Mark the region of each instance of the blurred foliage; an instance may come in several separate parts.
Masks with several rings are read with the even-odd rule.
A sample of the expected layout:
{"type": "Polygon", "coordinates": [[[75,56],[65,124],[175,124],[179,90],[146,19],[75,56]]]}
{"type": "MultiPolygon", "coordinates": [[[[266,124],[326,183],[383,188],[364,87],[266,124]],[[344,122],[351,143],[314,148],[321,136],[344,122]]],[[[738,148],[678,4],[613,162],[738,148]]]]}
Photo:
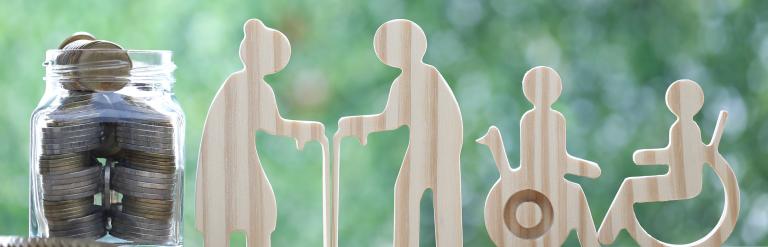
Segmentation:
{"type": "MultiPolygon", "coordinates": [[[[321,121],[326,124],[329,137],[341,116],[377,113],[383,108],[389,88],[398,71],[379,63],[372,50],[372,37],[379,24],[394,18],[409,18],[422,26],[430,41],[425,61],[436,66],[451,85],[463,110],[465,137],[462,164],[464,238],[466,246],[491,246],[482,218],[485,196],[498,176],[487,148],[472,142],[494,123],[502,130],[512,163],[519,159],[519,118],[530,106],[522,96],[520,81],[526,69],[543,64],[557,69],[564,80],[564,92],[554,107],[568,118],[568,146],[570,153],[600,163],[604,174],[596,180],[568,176],[586,191],[596,224],[600,222],[624,177],[665,173],[666,167],[635,167],[630,158],[635,149],[665,146],[673,118],[664,105],[665,88],[676,79],[689,78],[701,83],[707,100],[697,119],[708,142],[720,108],[731,111],[721,149],[740,179],[742,203],[740,221],[727,245],[768,245],[768,167],[758,162],[768,159],[768,124],[764,121],[768,115],[768,1],[728,0],[681,1],[610,1],[606,0],[512,1],[507,0],[347,1],[198,1],[165,0],[107,1],[42,1],[2,0],[0,8],[0,158],[0,235],[27,235],[29,117],[43,93],[43,53],[75,31],[86,31],[133,49],[170,49],[177,65],[175,93],[187,115],[184,235],[186,246],[201,246],[202,238],[194,227],[194,175],[202,124],[211,99],[227,75],[242,68],[237,52],[245,19],[258,18],[287,35],[292,44],[292,60],[285,70],[267,79],[275,89],[283,117],[321,121]]],[[[340,240],[343,246],[390,246],[392,241],[393,186],[407,142],[407,128],[372,135],[364,148],[351,137],[343,143],[340,240]]],[[[274,246],[321,246],[320,147],[315,143],[298,152],[291,140],[259,134],[258,148],[278,198],[278,226],[272,237],[274,246]]],[[[645,228],[661,239],[681,244],[703,236],[716,222],[722,208],[722,187],[710,168],[705,168],[704,194],[691,200],[637,205],[636,210],[645,228]]],[[[435,245],[429,192],[422,203],[421,243],[435,245]]],[[[617,246],[634,245],[627,233],[621,234],[617,246]]],[[[566,244],[570,246],[578,244],[573,233],[566,244]]],[[[244,237],[236,234],[233,239],[242,245],[244,237]]]]}

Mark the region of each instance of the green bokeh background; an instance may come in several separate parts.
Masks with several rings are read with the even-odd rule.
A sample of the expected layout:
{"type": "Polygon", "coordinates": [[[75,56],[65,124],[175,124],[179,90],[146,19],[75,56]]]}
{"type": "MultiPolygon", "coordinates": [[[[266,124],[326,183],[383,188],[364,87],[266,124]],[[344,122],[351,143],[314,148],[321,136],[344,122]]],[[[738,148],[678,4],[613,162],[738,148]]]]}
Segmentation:
{"type": "MultiPolygon", "coordinates": [[[[322,121],[331,135],[340,116],[378,113],[383,107],[391,83],[399,71],[379,63],[372,50],[372,38],[377,26],[393,18],[410,18],[426,31],[430,45],[424,61],[438,67],[453,89],[463,112],[465,141],[462,156],[463,224],[465,246],[492,246],[483,224],[483,207],[486,194],[498,176],[488,149],[473,142],[492,124],[499,126],[505,139],[510,160],[519,163],[519,117],[531,107],[522,96],[520,80],[527,69],[541,64],[555,68],[563,78],[565,90],[554,107],[568,118],[568,147],[571,154],[598,162],[604,173],[596,180],[567,176],[582,185],[587,195],[596,224],[600,223],[624,177],[665,173],[666,167],[636,167],[630,156],[635,149],[665,146],[673,115],[665,108],[663,96],[667,86],[676,79],[689,78],[701,83],[706,95],[705,106],[696,118],[708,142],[720,108],[731,111],[721,149],[740,179],[742,208],[738,225],[727,245],[768,245],[768,167],[759,160],[767,160],[768,130],[768,36],[768,1],[731,0],[677,1],[610,1],[606,0],[514,1],[507,0],[351,1],[198,1],[165,0],[107,1],[39,1],[7,0],[0,2],[0,174],[0,235],[27,235],[29,118],[44,90],[42,61],[44,52],[75,31],[86,31],[133,49],[172,49],[177,66],[175,93],[187,116],[184,227],[185,245],[200,246],[203,239],[194,227],[194,176],[202,124],[210,102],[224,78],[242,67],[237,53],[245,19],[256,18],[285,33],[292,43],[292,57],[287,69],[266,79],[275,89],[281,112],[286,118],[322,121]]],[[[407,127],[391,132],[373,134],[364,148],[351,137],[343,141],[340,239],[342,246],[392,246],[393,186],[407,143],[407,127]]],[[[320,147],[316,142],[298,152],[292,140],[260,134],[258,147],[278,200],[278,226],[272,237],[274,246],[318,246],[322,245],[320,147]]],[[[705,168],[704,193],[691,200],[638,205],[635,209],[647,230],[662,240],[685,244],[702,236],[714,226],[722,208],[722,187],[710,168],[705,168]]],[[[430,194],[422,202],[421,244],[435,245],[430,194]]],[[[626,233],[622,233],[616,246],[636,245],[626,233]]],[[[243,235],[233,235],[234,244],[243,246],[243,235]]],[[[571,234],[565,245],[577,245],[575,234],[571,234]]]]}

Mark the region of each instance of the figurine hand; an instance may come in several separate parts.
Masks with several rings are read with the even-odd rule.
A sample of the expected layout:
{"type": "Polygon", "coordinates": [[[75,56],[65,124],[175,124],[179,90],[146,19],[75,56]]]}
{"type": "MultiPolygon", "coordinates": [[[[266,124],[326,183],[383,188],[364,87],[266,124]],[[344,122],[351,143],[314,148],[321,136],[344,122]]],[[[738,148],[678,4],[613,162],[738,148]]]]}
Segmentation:
{"type": "Polygon", "coordinates": [[[341,138],[348,136],[357,136],[359,142],[363,145],[367,145],[367,136],[371,131],[367,130],[361,122],[365,120],[363,116],[354,116],[352,117],[344,117],[340,119],[338,124],[339,128],[334,136],[341,138]],[[363,128],[361,129],[356,129],[355,127],[363,128]]]}

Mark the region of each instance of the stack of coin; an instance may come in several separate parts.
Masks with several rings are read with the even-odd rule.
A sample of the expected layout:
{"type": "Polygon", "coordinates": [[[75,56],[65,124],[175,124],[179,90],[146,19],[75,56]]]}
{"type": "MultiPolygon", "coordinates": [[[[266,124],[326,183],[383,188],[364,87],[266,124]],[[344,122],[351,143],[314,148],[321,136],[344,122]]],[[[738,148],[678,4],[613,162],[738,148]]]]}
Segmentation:
{"type": "Polygon", "coordinates": [[[56,59],[56,64],[62,67],[60,71],[64,76],[61,83],[67,90],[110,92],[116,91],[122,89],[129,81],[128,77],[132,68],[132,62],[127,52],[120,46],[112,42],[103,40],[97,40],[92,35],[85,33],[78,33],[68,38],[59,46],[62,52],[56,59]]]}
{"type": "Polygon", "coordinates": [[[90,102],[94,95],[87,93],[83,94],[77,93],[61,100],[61,105],[48,115],[46,126],[42,128],[42,138],[41,143],[42,151],[38,161],[38,170],[42,177],[42,187],[43,211],[48,223],[50,237],[62,237],[96,239],[106,234],[104,226],[104,217],[100,206],[94,205],[94,195],[101,191],[102,180],[101,167],[96,159],[88,152],[99,147],[103,133],[98,117],[94,112],[90,102]]]}
{"type": "MultiPolygon", "coordinates": [[[[147,157],[137,157],[140,158],[158,158],[162,161],[174,161],[173,134],[173,128],[169,120],[157,120],[141,121],[119,122],[116,129],[118,145],[124,150],[134,150],[144,154],[147,157]]],[[[161,163],[143,164],[158,168],[166,168],[175,169],[172,162],[170,163],[161,163]]]]}
{"type": "MultiPolygon", "coordinates": [[[[110,233],[117,237],[137,242],[146,241],[167,241],[171,238],[173,231],[173,218],[174,206],[173,195],[177,181],[175,172],[154,172],[144,164],[140,166],[131,166],[127,164],[138,164],[137,158],[146,156],[134,151],[128,151],[125,157],[131,157],[124,160],[114,168],[114,175],[111,180],[112,188],[123,194],[121,206],[115,207],[113,211],[112,227],[110,233]]],[[[174,161],[162,161],[172,163],[174,161]]]]}

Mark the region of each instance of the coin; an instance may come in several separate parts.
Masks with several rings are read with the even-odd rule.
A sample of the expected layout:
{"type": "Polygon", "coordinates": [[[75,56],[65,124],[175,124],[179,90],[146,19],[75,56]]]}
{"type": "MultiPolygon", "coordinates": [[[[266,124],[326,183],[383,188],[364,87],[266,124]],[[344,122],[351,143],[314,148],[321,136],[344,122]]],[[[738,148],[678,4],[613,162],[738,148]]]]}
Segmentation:
{"type": "Polygon", "coordinates": [[[174,149],[161,148],[157,148],[152,146],[146,146],[138,145],[127,143],[119,143],[119,145],[123,148],[139,151],[150,152],[162,154],[166,154],[170,155],[175,153],[174,149]]]}
{"type": "Polygon", "coordinates": [[[127,163],[128,162],[124,163],[125,167],[134,169],[136,170],[145,171],[164,174],[171,175],[175,175],[176,173],[176,169],[175,167],[167,166],[166,167],[160,166],[155,166],[147,165],[139,163],[127,163]]]}
{"type": "Polygon", "coordinates": [[[66,193],[62,194],[55,192],[49,192],[47,191],[43,192],[43,198],[46,200],[68,200],[77,199],[85,197],[88,197],[96,194],[100,191],[98,187],[92,187],[94,188],[89,188],[82,190],[76,192],[78,193],[66,193]]]}
{"type": "Polygon", "coordinates": [[[74,125],[62,126],[59,127],[55,126],[51,126],[42,128],[43,135],[48,134],[62,134],[75,131],[84,130],[91,130],[101,128],[100,123],[96,122],[91,122],[87,123],[74,125]]]}
{"type": "Polygon", "coordinates": [[[62,52],[56,57],[56,65],[68,65],[73,66],[63,75],[72,79],[62,83],[66,89],[71,90],[99,91],[110,92],[122,89],[129,81],[128,77],[132,68],[132,62],[127,52],[120,46],[112,42],[101,40],[93,40],[85,38],[69,41],[62,48],[62,52]]]}
{"type": "Polygon", "coordinates": [[[151,178],[170,179],[175,178],[175,174],[169,174],[154,172],[140,170],[129,168],[122,166],[116,166],[114,169],[116,174],[124,174],[128,176],[139,176],[144,177],[151,178]]]}
{"type": "Polygon", "coordinates": [[[138,184],[132,183],[127,183],[120,181],[115,181],[111,181],[111,185],[116,191],[131,195],[138,197],[154,199],[171,199],[171,197],[174,192],[173,188],[164,189],[148,188],[139,186],[138,184]],[[162,198],[143,196],[139,195],[146,195],[151,194],[159,196],[168,196],[168,198],[162,198]]]}
{"type": "Polygon", "coordinates": [[[155,183],[140,181],[133,180],[126,178],[118,177],[111,181],[113,181],[119,183],[134,185],[138,187],[156,189],[161,189],[172,190],[174,187],[175,183],[155,183]]]}
{"type": "Polygon", "coordinates": [[[145,122],[141,123],[135,122],[117,122],[118,132],[124,128],[135,130],[151,131],[158,132],[169,133],[173,133],[173,127],[169,126],[162,126],[166,123],[157,123],[154,126],[153,123],[145,122]]]}
{"type": "Polygon", "coordinates": [[[100,173],[100,167],[96,166],[90,166],[88,167],[80,167],[74,171],[68,171],[65,173],[61,173],[55,172],[44,174],[43,179],[54,180],[58,180],[67,179],[90,175],[94,173],[100,173]]]}
{"type": "Polygon", "coordinates": [[[140,233],[144,235],[159,236],[166,236],[166,237],[170,235],[172,230],[171,228],[165,229],[156,229],[146,228],[139,226],[135,225],[131,225],[130,222],[122,221],[117,221],[113,222],[113,228],[120,230],[130,232],[140,233]]]}
{"type": "Polygon", "coordinates": [[[118,128],[117,131],[118,136],[125,137],[139,136],[143,136],[160,139],[173,139],[173,132],[169,132],[157,131],[137,129],[127,128],[118,128]]]}
{"type": "Polygon", "coordinates": [[[137,241],[165,241],[170,238],[173,230],[170,217],[166,217],[162,219],[154,219],[135,215],[131,213],[124,212],[122,206],[114,208],[113,213],[113,226],[110,232],[114,236],[128,240],[137,241]]]}
{"type": "Polygon", "coordinates": [[[58,201],[51,201],[43,200],[43,211],[46,218],[50,219],[59,220],[75,218],[85,216],[91,213],[94,209],[93,201],[93,197],[86,197],[81,199],[58,201]]]}

